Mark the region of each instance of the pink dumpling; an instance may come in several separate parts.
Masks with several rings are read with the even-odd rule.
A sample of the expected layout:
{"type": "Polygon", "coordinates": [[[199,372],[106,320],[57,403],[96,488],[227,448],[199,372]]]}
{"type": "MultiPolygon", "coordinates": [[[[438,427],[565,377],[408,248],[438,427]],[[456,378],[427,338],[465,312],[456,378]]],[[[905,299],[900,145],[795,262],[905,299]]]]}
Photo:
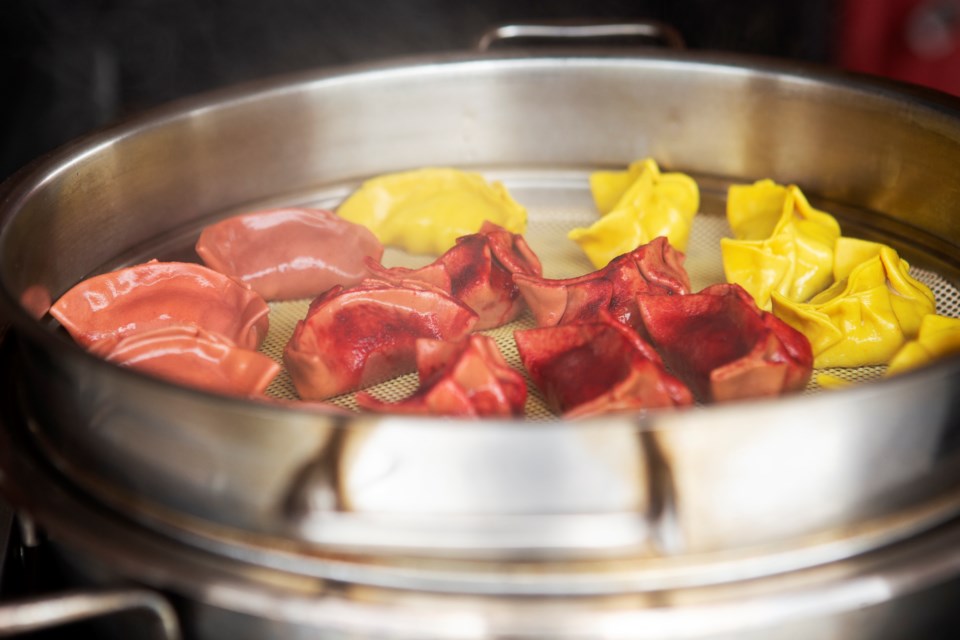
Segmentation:
{"type": "Polygon", "coordinates": [[[460,340],[474,328],[478,315],[462,303],[439,290],[366,281],[352,288],[334,287],[313,301],[304,320],[299,321],[284,351],[284,361],[301,398],[305,400],[322,400],[413,371],[416,363],[415,346],[418,337],[445,340],[460,340]]]}
{"type": "Polygon", "coordinates": [[[576,418],[614,412],[685,406],[693,403],[692,395],[684,385],[666,371],[659,356],[633,329],[612,318],[608,312],[602,311],[594,321],[570,323],[517,331],[514,334],[520,357],[532,380],[543,393],[547,405],[557,413],[569,418],[576,418]]]}
{"type": "Polygon", "coordinates": [[[464,303],[478,314],[477,330],[496,328],[513,320],[526,308],[518,286],[514,283],[513,276],[519,274],[539,277],[543,271],[540,262],[521,235],[513,233],[487,220],[478,232],[457,238],[455,245],[432,263],[419,269],[411,269],[400,267],[386,268],[371,261],[367,262],[373,278],[394,284],[416,283],[440,289],[464,303]]]}
{"type": "Polygon", "coordinates": [[[365,259],[369,258],[377,262],[381,259],[383,247],[377,238],[365,227],[346,220],[327,210],[302,208],[285,208],[260,211],[231,217],[205,228],[198,239],[196,251],[206,265],[217,271],[234,277],[248,284],[267,300],[285,300],[315,297],[335,285],[352,286],[368,275],[365,259]]]}
{"type": "Polygon", "coordinates": [[[253,290],[232,278],[198,264],[178,262],[161,262],[155,260],[84,280],[65,293],[51,307],[50,312],[80,345],[88,348],[95,343],[105,340],[115,342],[132,333],[174,325],[190,325],[225,337],[241,348],[257,349],[265,338],[269,327],[269,308],[263,298],[253,290]]]}
{"type": "Polygon", "coordinates": [[[196,327],[185,325],[174,325],[134,333],[109,346],[106,342],[94,346],[92,352],[111,362],[189,387],[238,396],[260,396],[280,371],[280,366],[271,358],[257,351],[238,347],[225,338],[196,327]]]}
{"type": "Polygon", "coordinates": [[[398,402],[385,402],[365,392],[358,392],[356,399],[360,407],[372,411],[414,415],[474,417],[517,417],[523,414],[527,393],[524,377],[506,362],[493,339],[487,335],[473,334],[464,340],[449,342],[422,338],[416,341],[416,357],[420,386],[414,394],[398,402]]]}

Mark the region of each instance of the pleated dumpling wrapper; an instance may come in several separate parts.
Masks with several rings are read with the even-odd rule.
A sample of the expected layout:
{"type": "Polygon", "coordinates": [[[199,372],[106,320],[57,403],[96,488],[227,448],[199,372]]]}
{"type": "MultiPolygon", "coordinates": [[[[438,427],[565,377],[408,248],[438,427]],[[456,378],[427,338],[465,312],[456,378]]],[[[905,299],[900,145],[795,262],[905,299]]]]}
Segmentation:
{"type": "Polygon", "coordinates": [[[746,291],[736,284],[714,284],[696,293],[685,295],[637,295],[637,302],[646,334],[670,371],[689,387],[698,398],[706,402],[718,402],[776,395],[804,389],[812,373],[813,354],[808,340],[798,331],[770,313],[760,310],[746,291]]]}
{"type": "Polygon", "coordinates": [[[454,416],[461,417],[519,417],[523,415],[527,394],[526,385],[522,374],[508,364],[493,339],[488,335],[472,334],[460,341],[448,341],[419,338],[415,344],[417,368],[420,385],[415,393],[397,402],[384,401],[365,391],[358,392],[356,398],[358,406],[369,411],[414,415],[454,416]]]}
{"type": "Polygon", "coordinates": [[[399,267],[387,268],[369,259],[367,265],[371,278],[397,285],[415,283],[437,288],[461,301],[478,314],[475,330],[489,329],[503,325],[517,318],[526,307],[520,288],[513,282],[512,275],[519,274],[535,277],[542,275],[541,263],[520,234],[511,233],[493,223],[485,222],[478,233],[459,237],[455,246],[428,265],[418,269],[399,267]]]}
{"type": "Polygon", "coordinates": [[[514,336],[520,358],[535,385],[540,389],[548,406],[557,414],[569,418],[581,418],[615,412],[689,406],[695,402],[690,390],[679,380],[667,372],[659,355],[638,333],[601,310],[593,320],[514,331],[514,336]]]}
{"type": "Polygon", "coordinates": [[[366,226],[375,234],[382,244],[401,248],[413,254],[439,255],[453,247],[457,238],[478,232],[485,221],[492,222],[515,234],[524,234],[528,218],[525,208],[514,200],[502,183],[487,181],[482,175],[449,168],[425,168],[380,176],[367,181],[338,207],[337,212],[343,219],[366,226]]]}
{"type": "Polygon", "coordinates": [[[229,339],[196,326],[175,324],[132,333],[115,342],[108,340],[93,344],[91,352],[111,362],[186,386],[225,394],[260,398],[280,371],[280,366],[270,357],[258,351],[238,347],[229,339]]]}
{"type": "Polygon", "coordinates": [[[886,372],[887,377],[923,366],[937,359],[960,353],[960,318],[954,318],[930,314],[922,319],[917,337],[913,340],[906,343],[893,357],[890,361],[886,372]]]}
{"type": "Polygon", "coordinates": [[[464,338],[474,329],[478,315],[467,306],[439,289],[415,284],[397,285],[364,279],[360,284],[347,288],[337,285],[313,300],[304,319],[298,321],[283,353],[283,360],[301,399],[310,401],[323,400],[381,382],[416,370],[416,339],[423,338],[456,341],[464,338]]]}
{"type": "Polygon", "coordinates": [[[900,258],[895,249],[876,244],[877,254],[852,268],[849,275],[814,297],[807,303],[797,303],[776,292],[772,293],[773,313],[808,337],[814,352],[814,366],[818,368],[867,366],[887,363],[904,343],[917,335],[923,317],[934,312],[936,299],[930,289],[909,275],[909,264],[900,258]]]}
{"type": "Polygon", "coordinates": [[[268,301],[313,298],[335,285],[352,286],[370,274],[364,259],[369,258],[379,262],[383,253],[383,246],[367,228],[347,221],[327,210],[306,208],[276,208],[249,212],[227,218],[204,228],[195,246],[196,252],[207,266],[247,284],[268,301]]]}
{"type": "Polygon", "coordinates": [[[664,235],[675,249],[685,252],[694,218],[700,206],[699,188],[692,178],[682,173],[662,173],[654,159],[644,159],[631,164],[626,171],[596,172],[590,175],[590,185],[595,204],[602,217],[589,227],[572,229],[567,236],[580,246],[597,269],[603,268],[613,259],[650,242],[657,237],[664,235]]]}
{"type": "Polygon", "coordinates": [[[177,325],[194,326],[219,335],[242,348],[256,350],[261,346],[269,330],[269,306],[249,285],[200,264],[151,260],[146,262],[88,278],[70,289],[52,305],[50,312],[78,344],[89,349],[97,342],[101,350],[136,332],[177,325]]]}
{"type": "Polygon", "coordinates": [[[814,209],[796,185],[781,186],[768,179],[749,185],[734,185],[728,191],[727,216],[734,238],[722,238],[721,243],[722,260],[727,282],[738,284],[751,294],[759,307],[765,310],[771,310],[771,294],[775,292],[790,301],[805,302],[831,285],[833,278],[835,244],[840,235],[840,226],[830,214],[814,209]]]}

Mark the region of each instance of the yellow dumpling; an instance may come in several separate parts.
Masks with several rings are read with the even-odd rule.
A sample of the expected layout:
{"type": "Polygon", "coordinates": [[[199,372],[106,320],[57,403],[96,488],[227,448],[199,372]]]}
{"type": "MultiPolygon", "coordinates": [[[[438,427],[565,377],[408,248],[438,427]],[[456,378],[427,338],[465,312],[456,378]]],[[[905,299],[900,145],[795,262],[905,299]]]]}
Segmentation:
{"type": "Polygon", "coordinates": [[[935,297],[927,287],[909,275],[909,264],[890,247],[880,245],[877,255],[852,268],[848,276],[814,297],[807,303],[795,302],[775,291],[771,294],[773,313],[809,338],[813,350],[815,367],[851,367],[884,364],[909,340],[917,335],[923,317],[934,312],[935,297]]]}
{"type": "Polygon", "coordinates": [[[833,275],[835,281],[840,281],[848,277],[855,267],[879,255],[885,245],[879,243],[866,240],[842,236],[836,241],[833,275]]]}
{"type": "Polygon", "coordinates": [[[775,292],[791,301],[804,302],[830,285],[833,279],[835,245],[840,235],[840,226],[831,215],[813,208],[798,187],[777,185],[772,180],[762,180],[750,185],[731,186],[728,193],[727,216],[734,238],[722,238],[721,243],[722,260],[727,281],[740,285],[752,295],[759,306],[768,311],[771,307],[771,294],[775,292]]]}
{"type": "Polygon", "coordinates": [[[922,319],[917,337],[904,345],[893,357],[889,363],[886,375],[893,375],[922,366],[939,358],[954,354],[960,353],[960,318],[953,318],[930,314],[922,319]]]}
{"type": "Polygon", "coordinates": [[[364,182],[336,211],[342,218],[368,227],[384,245],[400,247],[413,254],[441,254],[453,246],[458,237],[478,232],[484,221],[491,221],[514,233],[523,234],[526,229],[527,216],[525,208],[515,201],[500,182],[488,182],[482,175],[449,168],[426,168],[380,176],[364,182]]]}
{"type": "Polygon", "coordinates": [[[572,229],[567,236],[578,243],[596,268],[603,268],[614,258],[635,249],[659,236],[665,236],[674,248],[684,252],[688,241],[693,219],[699,208],[699,190],[695,181],[683,173],[661,173],[657,163],[650,158],[632,163],[626,171],[593,173],[590,177],[590,186],[594,201],[602,217],[589,227],[572,229]]]}

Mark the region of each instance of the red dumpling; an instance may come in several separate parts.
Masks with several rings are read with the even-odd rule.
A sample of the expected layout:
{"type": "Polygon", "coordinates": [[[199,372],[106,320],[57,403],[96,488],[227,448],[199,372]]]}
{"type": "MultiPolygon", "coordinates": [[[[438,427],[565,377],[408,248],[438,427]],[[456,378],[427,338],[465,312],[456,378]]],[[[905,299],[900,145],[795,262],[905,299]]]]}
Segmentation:
{"type": "Polygon", "coordinates": [[[521,235],[515,234],[491,222],[485,222],[478,233],[458,238],[455,245],[434,262],[420,269],[410,269],[398,267],[388,269],[372,262],[368,265],[374,278],[395,284],[419,283],[438,288],[463,302],[478,314],[477,331],[503,325],[517,317],[523,308],[523,300],[512,278],[513,273],[538,276],[542,273],[541,264],[521,235]]]}
{"type": "Polygon", "coordinates": [[[327,210],[300,208],[285,208],[260,211],[232,217],[207,227],[201,232],[195,250],[207,266],[248,284],[267,300],[285,300],[314,297],[335,285],[352,286],[368,275],[365,259],[380,261],[384,248],[374,234],[365,227],[346,220],[327,210]]]}
{"type": "Polygon", "coordinates": [[[514,333],[521,359],[534,382],[543,393],[548,406],[566,417],[581,417],[619,411],[692,405],[692,395],[684,385],[666,372],[658,355],[636,332],[603,312],[596,321],[573,323],[518,331],[514,333]]]}
{"type": "Polygon", "coordinates": [[[356,397],[359,406],[368,410],[404,414],[453,416],[464,417],[517,417],[523,414],[527,393],[524,377],[507,364],[492,338],[482,335],[471,335],[467,339],[456,342],[421,339],[416,342],[416,356],[420,387],[413,395],[399,402],[393,403],[384,402],[367,393],[359,392],[356,397]]]}
{"type": "Polygon", "coordinates": [[[651,340],[670,368],[694,390],[698,397],[705,401],[721,401],[762,396],[776,396],[786,391],[803,389],[811,377],[813,359],[811,347],[807,338],[772,314],[759,309],[750,295],[737,284],[719,284],[708,287],[699,293],[685,296],[640,296],[641,318],[651,340]]]}
{"type": "Polygon", "coordinates": [[[461,339],[473,329],[477,319],[476,314],[464,304],[438,290],[408,286],[394,286],[379,282],[365,281],[353,288],[334,287],[311,303],[305,319],[299,321],[284,351],[284,360],[299,394],[303,400],[321,400],[413,371],[415,367],[415,343],[418,338],[431,338],[450,341],[461,339]]]}
{"type": "Polygon", "coordinates": [[[575,322],[594,320],[601,310],[607,310],[616,320],[631,326],[640,327],[635,298],[639,294],[687,294],[690,289],[689,276],[683,268],[684,255],[672,247],[664,237],[658,237],[649,243],[616,258],[602,269],[576,278],[553,280],[522,274],[514,275],[514,280],[535,317],[538,326],[545,327],[575,322]]]}
{"type": "Polygon", "coordinates": [[[269,307],[259,294],[230,277],[198,264],[175,262],[159,262],[155,260],[91,278],[76,285],[55,302],[49,311],[81,346],[88,347],[102,340],[117,341],[132,333],[174,325],[190,325],[223,336],[241,348],[257,349],[265,338],[269,327],[269,307]]]}
{"type": "Polygon", "coordinates": [[[190,387],[232,395],[247,396],[260,396],[280,371],[280,367],[273,359],[254,350],[240,348],[225,338],[196,327],[185,325],[174,325],[132,333],[116,342],[102,341],[93,345],[91,351],[108,361],[190,387]]]}

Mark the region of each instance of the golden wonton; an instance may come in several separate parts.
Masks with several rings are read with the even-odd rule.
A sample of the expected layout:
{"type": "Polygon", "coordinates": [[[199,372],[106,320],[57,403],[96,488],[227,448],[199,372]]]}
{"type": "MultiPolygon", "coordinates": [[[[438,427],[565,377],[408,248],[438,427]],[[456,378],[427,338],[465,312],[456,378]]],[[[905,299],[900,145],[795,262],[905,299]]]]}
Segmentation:
{"type": "Polygon", "coordinates": [[[366,226],[375,234],[382,244],[399,247],[415,254],[441,254],[454,246],[456,238],[478,232],[485,221],[492,222],[515,234],[522,234],[526,231],[527,211],[513,199],[502,183],[487,181],[482,175],[449,168],[427,168],[376,177],[367,181],[336,210],[343,219],[366,226]]]}
{"type": "Polygon", "coordinates": [[[908,274],[909,266],[892,248],[880,245],[878,254],[853,268],[848,277],[838,282],[806,303],[797,303],[776,292],[772,293],[773,313],[807,336],[813,348],[815,367],[851,367],[884,364],[909,340],[916,336],[923,317],[933,312],[935,307],[934,295],[928,288],[908,274]]]}
{"type": "Polygon", "coordinates": [[[954,354],[960,353],[960,318],[953,318],[931,314],[923,318],[916,339],[905,344],[894,356],[890,361],[886,375],[893,375],[922,366],[936,359],[954,354]]]}
{"type": "Polygon", "coordinates": [[[589,227],[572,229],[567,237],[578,243],[596,268],[604,268],[612,259],[664,235],[676,250],[685,251],[693,218],[699,208],[699,190],[695,181],[683,173],[661,173],[655,161],[647,159],[632,163],[626,171],[610,172],[596,172],[590,176],[590,184],[595,203],[602,217],[589,227]]]}
{"type": "Polygon", "coordinates": [[[836,242],[833,274],[835,283],[848,277],[857,266],[879,255],[881,251],[886,245],[866,240],[841,236],[836,242]]]}
{"type": "Polygon", "coordinates": [[[798,187],[777,185],[770,180],[762,180],[750,185],[733,186],[728,190],[727,215],[734,238],[721,239],[722,258],[727,281],[740,285],[753,296],[758,306],[766,310],[771,309],[771,294],[775,292],[790,301],[805,302],[830,285],[833,280],[834,249],[841,232],[837,221],[827,213],[814,209],[808,202],[798,187]]]}

